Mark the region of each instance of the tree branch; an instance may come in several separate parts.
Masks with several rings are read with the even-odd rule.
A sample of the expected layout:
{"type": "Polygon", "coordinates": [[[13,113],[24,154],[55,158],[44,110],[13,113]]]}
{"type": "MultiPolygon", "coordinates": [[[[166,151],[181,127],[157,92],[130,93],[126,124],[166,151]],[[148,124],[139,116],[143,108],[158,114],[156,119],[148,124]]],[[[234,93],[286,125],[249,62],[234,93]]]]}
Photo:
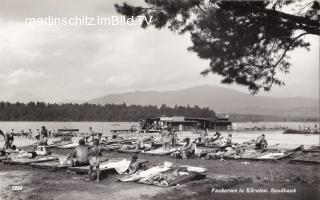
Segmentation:
{"type": "Polygon", "coordinates": [[[294,44],[295,41],[296,43],[296,40],[305,35],[310,34],[308,33],[303,33],[299,35],[295,38],[293,40],[286,48],[284,52],[280,58],[276,63],[276,64],[273,65],[273,67],[277,66],[285,56],[290,47],[294,44]]]}
{"type": "Polygon", "coordinates": [[[266,13],[273,16],[277,16],[291,21],[291,22],[304,24],[310,26],[319,28],[320,24],[318,21],[309,19],[305,17],[297,16],[281,12],[273,10],[267,9],[266,8],[266,13]]]}

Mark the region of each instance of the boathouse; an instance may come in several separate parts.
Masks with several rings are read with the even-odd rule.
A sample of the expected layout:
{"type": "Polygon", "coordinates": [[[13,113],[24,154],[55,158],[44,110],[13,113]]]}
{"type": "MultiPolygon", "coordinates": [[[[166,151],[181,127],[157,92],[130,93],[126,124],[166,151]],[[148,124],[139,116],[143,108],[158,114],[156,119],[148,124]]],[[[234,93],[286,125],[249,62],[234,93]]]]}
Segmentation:
{"type": "Polygon", "coordinates": [[[178,131],[204,130],[206,129],[211,130],[227,130],[231,128],[231,126],[232,122],[227,118],[189,118],[182,116],[173,116],[171,117],[162,117],[150,118],[145,120],[141,120],[141,126],[142,130],[154,131],[159,130],[166,127],[170,127],[175,130],[178,131]]]}

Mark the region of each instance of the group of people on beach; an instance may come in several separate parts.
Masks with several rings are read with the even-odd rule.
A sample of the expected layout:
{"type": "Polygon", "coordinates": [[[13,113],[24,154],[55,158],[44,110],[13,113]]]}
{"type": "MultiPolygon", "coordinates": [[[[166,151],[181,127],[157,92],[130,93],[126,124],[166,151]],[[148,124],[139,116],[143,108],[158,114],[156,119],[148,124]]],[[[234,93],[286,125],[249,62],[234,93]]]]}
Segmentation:
{"type": "MultiPolygon", "coordinates": [[[[92,139],[93,145],[91,148],[88,147],[83,139],[79,139],[79,146],[74,149],[73,153],[68,156],[71,162],[70,165],[74,167],[86,166],[90,166],[89,167],[88,175],[89,179],[92,179],[92,173],[95,168],[96,174],[96,181],[99,182],[100,180],[100,164],[102,156],[102,151],[103,147],[101,147],[99,143],[99,139],[95,138],[92,139]]],[[[137,162],[138,156],[137,154],[133,154],[127,172],[127,174],[132,174],[136,172],[140,169],[140,165],[137,162]]]]}
{"type": "MultiPolygon", "coordinates": [[[[174,148],[178,145],[178,134],[172,127],[165,127],[160,133],[160,140],[162,144],[162,151],[170,151],[171,146],[175,151],[174,156],[186,159],[194,155],[197,148],[197,144],[208,144],[218,142],[224,140],[226,145],[232,146],[232,134],[229,132],[225,141],[220,132],[216,132],[210,139],[207,130],[202,130],[197,132],[201,136],[192,141],[189,137],[183,138],[183,145],[178,148],[174,148]]],[[[102,155],[103,147],[100,146],[100,142],[103,141],[101,133],[94,132],[90,126],[88,133],[84,134],[79,141],[79,145],[74,150],[72,154],[68,155],[67,159],[69,162],[68,164],[72,166],[89,166],[89,178],[91,176],[94,168],[96,171],[96,180],[100,181],[100,172],[99,168],[102,155]],[[92,142],[92,147],[90,148],[87,144],[92,142]]],[[[48,145],[48,129],[43,125],[40,132],[35,137],[37,141],[36,142],[35,147],[48,145]]],[[[14,138],[12,132],[4,132],[0,130],[0,134],[5,138],[5,142],[4,149],[17,149],[13,144],[14,138]]],[[[134,173],[139,170],[139,165],[137,164],[138,154],[133,154],[129,167],[128,173],[134,173]]],[[[261,134],[255,141],[255,145],[257,149],[262,149],[267,147],[267,141],[264,134],[261,134]]],[[[150,139],[152,144],[155,140],[152,136],[148,138],[141,138],[136,141],[136,150],[140,150],[145,148],[144,142],[146,142],[150,139]]],[[[111,140],[119,140],[124,139],[113,133],[111,140]]],[[[34,153],[31,152],[31,157],[34,157],[34,153]]]]}

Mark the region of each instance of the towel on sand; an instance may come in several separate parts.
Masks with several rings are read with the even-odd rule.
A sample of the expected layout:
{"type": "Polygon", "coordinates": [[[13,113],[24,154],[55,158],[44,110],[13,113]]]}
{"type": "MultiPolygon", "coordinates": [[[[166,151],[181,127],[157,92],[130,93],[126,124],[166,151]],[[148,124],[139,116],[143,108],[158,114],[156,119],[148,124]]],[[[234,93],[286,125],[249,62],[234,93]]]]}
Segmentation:
{"type": "Polygon", "coordinates": [[[127,169],[128,169],[130,164],[130,160],[124,159],[120,161],[113,161],[115,162],[110,161],[104,164],[103,165],[104,168],[114,168],[117,172],[117,173],[121,174],[125,173],[127,169]]]}
{"type": "Polygon", "coordinates": [[[119,180],[125,182],[135,181],[139,180],[148,176],[151,176],[158,173],[167,171],[172,168],[172,163],[168,162],[165,162],[164,165],[158,166],[156,166],[144,171],[139,171],[131,175],[125,177],[119,180]]]}

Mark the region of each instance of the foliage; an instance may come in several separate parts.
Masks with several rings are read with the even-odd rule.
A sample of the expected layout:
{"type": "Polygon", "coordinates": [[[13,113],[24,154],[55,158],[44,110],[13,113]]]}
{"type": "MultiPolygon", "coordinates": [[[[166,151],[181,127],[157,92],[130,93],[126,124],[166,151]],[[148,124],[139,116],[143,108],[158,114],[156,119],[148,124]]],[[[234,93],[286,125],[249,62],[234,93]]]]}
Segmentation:
{"type": "Polygon", "coordinates": [[[203,76],[211,72],[221,75],[223,78],[222,83],[227,84],[235,83],[246,86],[255,95],[261,88],[268,92],[273,85],[284,85],[284,82],[276,75],[279,73],[289,73],[290,64],[287,52],[291,51],[296,48],[307,48],[311,45],[303,40],[303,36],[309,34],[316,35],[320,35],[319,24],[319,14],[320,6],[318,1],[282,1],[278,0],[268,1],[237,1],[215,0],[145,0],[145,5],[141,6],[134,6],[124,3],[121,5],[115,4],[116,11],[126,16],[136,16],[144,15],[147,20],[142,25],[143,28],[149,27],[147,21],[151,19],[151,25],[159,29],[165,27],[182,34],[186,32],[190,33],[193,45],[188,50],[196,52],[199,57],[210,61],[210,66],[202,72],[203,76]]]}
{"type": "Polygon", "coordinates": [[[0,102],[0,121],[119,121],[138,121],[141,119],[163,116],[163,115],[170,116],[202,117],[215,117],[215,112],[207,108],[201,108],[197,106],[192,107],[188,106],[186,107],[180,106],[170,107],[163,105],[159,108],[156,106],[147,105],[147,106],[121,104],[121,105],[112,104],[100,105],[90,104],[86,103],[82,104],[74,104],[70,103],[64,104],[47,104],[43,102],[30,102],[26,104],[17,102],[18,103],[0,102]]]}

